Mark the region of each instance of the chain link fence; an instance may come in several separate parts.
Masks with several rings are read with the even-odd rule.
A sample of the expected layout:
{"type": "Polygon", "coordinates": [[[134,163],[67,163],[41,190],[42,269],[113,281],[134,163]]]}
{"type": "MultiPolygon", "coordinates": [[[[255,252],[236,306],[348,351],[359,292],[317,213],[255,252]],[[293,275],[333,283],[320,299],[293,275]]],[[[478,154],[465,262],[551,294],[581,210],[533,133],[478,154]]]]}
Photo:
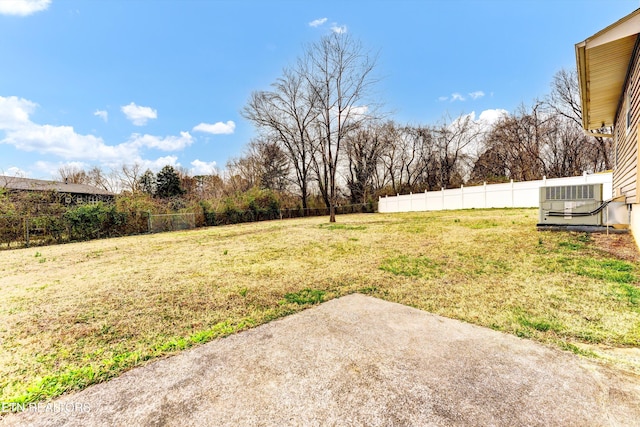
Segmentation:
{"type": "Polygon", "coordinates": [[[60,215],[27,216],[17,215],[0,215],[0,249],[6,249],[64,243],[110,237],[118,237],[128,235],[140,234],[148,232],[148,213],[142,212],[131,215],[124,214],[108,215],[102,215],[95,218],[87,218],[64,214],[60,215]]]}
{"type": "MultiPolygon", "coordinates": [[[[318,216],[329,216],[329,208],[322,207],[320,208],[308,208],[282,209],[278,208],[266,209],[256,209],[240,210],[232,208],[228,208],[218,212],[204,212],[204,226],[211,226],[226,225],[240,223],[282,219],[287,219],[318,216]]],[[[336,206],[336,215],[360,213],[372,213],[376,211],[377,207],[377,203],[368,203],[366,204],[356,204],[336,206]]]]}
{"type": "Polygon", "coordinates": [[[175,214],[149,214],[148,229],[150,233],[192,229],[196,227],[195,213],[177,213],[175,214]]]}
{"type": "MultiPolygon", "coordinates": [[[[27,216],[19,215],[0,215],[0,249],[6,249],[54,244],[103,238],[189,229],[197,227],[226,225],[249,222],[317,216],[329,216],[329,208],[287,209],[272,208],[268,209],[255,209],[241,210],[229,208],[219,212],[205,211],[194,213],[154,214],[147,211],[129,213],[117,212],[113,208],[92,211],[89,207],[84,213],[80,214],[76,212],[57,215],[27,216]]],[[[372,203],[336,206],[336,215],[375,212],[376,206],[372,203]]]]}

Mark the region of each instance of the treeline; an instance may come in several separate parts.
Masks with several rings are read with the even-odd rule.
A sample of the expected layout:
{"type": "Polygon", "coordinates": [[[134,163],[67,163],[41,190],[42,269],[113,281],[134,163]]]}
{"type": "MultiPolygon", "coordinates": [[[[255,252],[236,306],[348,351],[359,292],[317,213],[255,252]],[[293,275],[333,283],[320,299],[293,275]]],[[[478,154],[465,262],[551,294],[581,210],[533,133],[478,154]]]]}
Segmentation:
{"type": "MultiPolygon", "coordinates": [[[[221,175],[191,176],[183,170],[167,165],[156,174],[149,170],[142,172],[139,164],[104,173],[99,167],[88,171],[72,167],[60,168],[58,179],[69,183],[93,185],[111,191],[118,191],[112,203],[89,203],[78,205],[66,205],[54,191],[12,191],[0,187],[0,245],[5,248],[52,244],[196,227],[224,225],[246,222],[324,215],[330,214],[317,197],[310,198],[310,206],[304,209],[296,202],[295,197],[284,191],[280,192],[258,186],[252,186],[240,191],[237,186],[242,178],[225,179],[221,175]],[[177,223],[181,223],[177,229],[173,226],[177,223]]],[[[375,208],[372,204],[353,206],[340,206],[337,213],[374,212],[375,208]]]]}
{"type": "Polygon", "coordinates": [[[59,179],[74,183],[86,183],[117,193],[116,209],[132,218],[138,212],[168,213],[175,212],[194,212],[198,226],[274,217],[277,212],[297,217],[327,211],[333,221],[337,210],[374,211],[379,196],[480,184],[571,176],[612,169],[612,141],[600,135],[611,133],[609,128],[594,134],[583,133],[579,91],[575,72],[561,70],[553,77],[550,93],[512,112],[505,112],[489,121],[471,114],[457,117],[445,116],[436,123],[403,124],[387,119],[375,95],[375,57],[350,35],[334,33],[307,47],[294,66],[288,67],[268,89],[252,93],[241,114],[255,126],[257,136],[247,143],[241,155],[228,161],[224,169],[196,177],[186,169],[167,166],[155,173],[136,164],[109,171],[96,167],[86,171],[71,167],[60,168],[59,179]]]}
{"type": "Polygon", "coordinates": [[[253,92],[242,114],[255,125],[258,136],[248,144],[243,155],[227,163],[227,171],[240,191],[256,186],[296,195],[304,207],[310,195],[319,196],[327,208],[343,203],[367,203],[382,195],[458,187],[462,184],[474,184],[573,176],[611,169],[612,141],[600,135],[612,133],[610,129],[601,129],[595,134],[585,134],[583,130],[578,84],[575,72],[560,71],[554,76],[549,94],[510,113],[505,112],[489,121],[471,114],[453,118],[445,115],[437,124],[401,124],[384,118],[371,95],[376,80],[373,74],[375,62],[359,43],[348,36],[334,34],[309,47],[293,67],[287,68],[268,90],[253,92]]]}
{"type": "MultiPolygon", "coordinates": [[[[194,176],[185,169],[166,166],[157,173],[142,169],[137,163],[106,172],[97,167],[87,171],[69,167],[60,169],[58,179],[76,183],[86,183],[119,193],[117,200],[118,210],[132,215],[140,211],[157,213],[194,212],[197,225],[209,225],[278,217],[282,214],[300,216],[328,212],[331,206],[359,206],[361,211],[373,211],[379,196],[480,184],[572,176],[612,169],[611,139],[586,134],[582,131],[576,74],[562,70],[554,76],[549,94],[527,106],[522,106],[512,113],[506,113],[489,123],[470,115],[443,118],[438,124],[402,125],[393,121],[359,117],[360,122],[346,131],[337,147],[325,147],[324,134],[313,131],[318,125],[310,121],[302,129],[298,127],[312,113],[292,103],[301,102],[301,88],[289,92],[292,82],[275,84],[272,92],[255,92],[245,109],[245,115],[257,124],[258,136],[247,144],[242,155],[229,161],[224,170],[207,175],[194,176]],[[268,103],[282,103],[289,98],[290,116],[285,115],[283,106],[268,103]],[[330,192],[331,173],[335,173],[335,195],[330,192]],[[280,111],[280,121],[273,117],[273,111],[280,111]]],[[[299,75],[286,74],[291,78],[302,85],[299,75]]]]}

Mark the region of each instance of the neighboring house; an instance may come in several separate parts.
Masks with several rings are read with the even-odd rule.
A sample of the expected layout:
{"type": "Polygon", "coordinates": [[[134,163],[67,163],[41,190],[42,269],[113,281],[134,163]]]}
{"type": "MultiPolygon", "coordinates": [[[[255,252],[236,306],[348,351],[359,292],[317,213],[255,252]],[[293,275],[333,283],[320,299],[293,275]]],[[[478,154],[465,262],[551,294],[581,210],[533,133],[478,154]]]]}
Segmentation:
{"type": "Polygon", "coordinates": [[[640,190],[637,185],[640,180],[640,64],[639,40],[640,26],[640,8],[620,20],[604,29],[575,46],[582,108],[583,126],[585,130],[598,132],[599,129],[612,126],[613,133],[605,136],[612,137],[614,141],[613,193],[610,197],[623,196],[630,210],[630,226],[636,242],[640,247],[640,190]]]}
{"type": "Polygon", "coordinates": [[[114,198],[114,194],[99,188],[83,184],[75,184],[62,182],[41,180],[6,176],[0,176],[0,189],[4,189],[11,194],[30,192],[34,192],[51,195],[52,202],[58,202],[67,205],[78,205],[86,203],[96,203],[101,201],[107,203],[113,202],[114,198]]]}

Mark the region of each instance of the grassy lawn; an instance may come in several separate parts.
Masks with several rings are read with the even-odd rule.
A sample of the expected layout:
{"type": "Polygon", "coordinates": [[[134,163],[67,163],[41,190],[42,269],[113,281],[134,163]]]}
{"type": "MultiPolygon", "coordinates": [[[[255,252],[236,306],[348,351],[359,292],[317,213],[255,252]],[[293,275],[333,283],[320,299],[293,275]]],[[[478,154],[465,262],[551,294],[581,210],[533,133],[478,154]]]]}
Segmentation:
{"type": "Polygon", "coordinates": [[[610,236],[536,231],[537,209],[509,209],[400,214],[371,214],[340,216],[337,224],[329,224],[327,218],[276,221],[0,252],[0,402],[31,402],[45,399],[113,377],[143,362],[301,310],[313,304],[356,291],[535,340],[612,364],[616,368],[640,372],[640,299],[638,255],[629,236],[610,236]]]}

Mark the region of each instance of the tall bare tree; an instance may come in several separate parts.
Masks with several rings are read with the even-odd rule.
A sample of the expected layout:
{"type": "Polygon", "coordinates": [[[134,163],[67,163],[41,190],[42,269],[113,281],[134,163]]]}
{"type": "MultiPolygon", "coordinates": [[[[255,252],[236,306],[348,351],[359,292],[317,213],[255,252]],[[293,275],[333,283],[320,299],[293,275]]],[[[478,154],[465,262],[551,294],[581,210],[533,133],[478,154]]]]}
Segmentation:
{"type": "Polygon", "coordinates": [[[317,132],[313,141],[320,164],[316,171],[319,175],[318,180],[324,188],[324,197],[329,206],[330,222],[335,222],[335,209],[338,197],[337,176],[341,148],[350,132],[360,128],[371,119],[375,106],[369,97],[376,80],[373,75],[376,58],[364,49],[361,43],[345,33],[334,33],[309,46],[301,63],[301,71],[311,91],[311,95],[315,102],[315,123],[312,129],[317,132]]]}
{"type": "Polygon", "coordinates": [[[311,143],[311,127],[316,115],[315,108],[315,98],[300,70],[300,66],[296,69],[285,69],[282,76],[271,85],[272,91],[253,92],[249,101],[242,111],[243,116],[253,122],[266,139],[274,141],[278,144],[289,159],[289,163],[293,168],[295,179],[294,183],[298,189],[303,209],[308,208],[309,187],[311,168],[313,157],[313,147],[311,143]]]}

